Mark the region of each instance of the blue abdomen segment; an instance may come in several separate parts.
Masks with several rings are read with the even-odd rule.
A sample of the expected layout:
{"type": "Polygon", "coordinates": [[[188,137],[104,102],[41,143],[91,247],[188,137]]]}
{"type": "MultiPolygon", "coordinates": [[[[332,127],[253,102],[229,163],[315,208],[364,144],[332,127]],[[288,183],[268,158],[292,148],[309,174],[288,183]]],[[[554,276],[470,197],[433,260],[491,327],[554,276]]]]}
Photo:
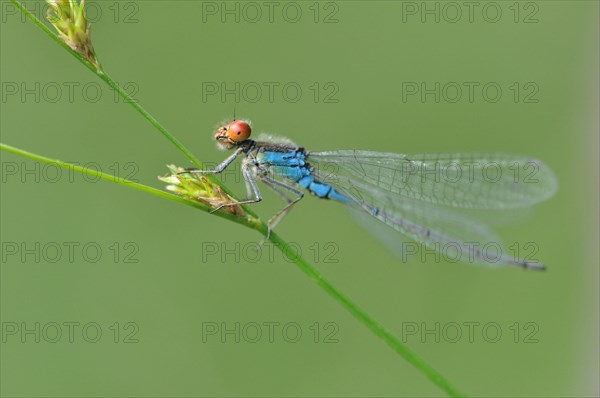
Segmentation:
{"type": "Polygon", "coordinates": [[[352,202],[349,198],[338,192],[330,185],[317,181],[312,174],[313,169],[306,161],[306,154],[301,150],[287,152],[267,151],[260,154],[260,161],[271,166],[271,170],[275,173],[284,177],[288,178],[315,195],[320,198],[337,200],[343,202],[352,202]]]}
{"type": "Polygon", "coordinates": [[[331,185],[322,183],[316,181],[312,175],[309,175],[304,177],[297,181],[299,185],[305,188],[318,197],[323,198],[337,200],[343,202],[350,202],[350,199],[335,190],[331,185]]]}

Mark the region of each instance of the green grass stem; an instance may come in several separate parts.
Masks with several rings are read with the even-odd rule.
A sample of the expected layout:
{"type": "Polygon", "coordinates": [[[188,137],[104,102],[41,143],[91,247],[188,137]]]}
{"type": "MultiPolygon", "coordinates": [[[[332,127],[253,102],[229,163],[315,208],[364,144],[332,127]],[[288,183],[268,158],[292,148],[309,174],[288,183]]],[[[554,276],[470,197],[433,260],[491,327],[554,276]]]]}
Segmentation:
{"type": "MultiPolygon", "coordinates": [[[[437,371],[414,353],[396,337],[343,294],[322,276],[317,269],[297,254],[293,258],[296,265],[326,292],[376,335],[382,339],[403,358],[423,374],[434,384],[451,397],[465,396],[437,371]]],[[[43,23],[32,14],[17,0],[11,0],[19,9],[43,31],[112,88],[128,103],[188,158],[196,167],[202,167],[201,162],[178,140],[171,134],[148,112],[124,90],[106,73],[98,70],[86,59],[63,42],[43,23]]],[[[77,171],[100,178],[169,200],[194,207],[199,210],[207,212],[211,210],[209,206],[180,197],[174,194],[114,176],[39,155],[1,143],[1,150],[42,162],[77,171]]],[[[213,214],[256,230],[267,237],[267,227],[266,223],[258,219],[254,212],[244,207],[250,217],[240,217],[226,212],[220,211],[213,214]]],[[[277,234],[272,232],[269,237],[270,241],[285,253],[295,252],[293,248],[277,234]]],[[[226,193],[232,195],[231,191],[219,184],[226,193]]],[[[214,179],[210,181],[217,183],[214,179]]]]}

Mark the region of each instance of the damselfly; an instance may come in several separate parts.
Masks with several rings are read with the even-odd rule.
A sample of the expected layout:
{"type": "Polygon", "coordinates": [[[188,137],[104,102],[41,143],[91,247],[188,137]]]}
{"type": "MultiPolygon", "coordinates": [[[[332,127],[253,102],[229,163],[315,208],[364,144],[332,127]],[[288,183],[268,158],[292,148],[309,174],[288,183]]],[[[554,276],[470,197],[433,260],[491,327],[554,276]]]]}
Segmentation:
{"type": "Polygon", "coordinates": [[[247,199],[218,206],[213,211],[229,206],[257,203],[263,200],[256,181],[261,182],[279,194],[288,203],[269,220],[269,232],[304,196],[302,188],[320,198],[341,202],[367,214],[404,235],[434,250],[450,246],[454,248],[461,261],[501,265],[512,265],[532,269],[545,269],[543,264],[502,254],[489,261],[489,254],[484,251],[485,242],[493,242],[497,240],[491,230],[483,223],[467,215],[453,211],[451,207],[473,209],[506,209],[529,206],[548,198],[557,190],[557,181],[552,171],[540,161],[524,156],[505,154],[471,154],[463,153],[410,155],[354,150],[341,150],[322,152],[310,152],[286,139],[264,136],[255,141],[250,139],[251,129],[249,121],[235,120],[229,124],[219,127],[214,137],[220,149],[235,151],[213,170],[186,169],[185,173],[221,174],[238,156],[243,156],[241,171],[248,193],[247,199]]]}

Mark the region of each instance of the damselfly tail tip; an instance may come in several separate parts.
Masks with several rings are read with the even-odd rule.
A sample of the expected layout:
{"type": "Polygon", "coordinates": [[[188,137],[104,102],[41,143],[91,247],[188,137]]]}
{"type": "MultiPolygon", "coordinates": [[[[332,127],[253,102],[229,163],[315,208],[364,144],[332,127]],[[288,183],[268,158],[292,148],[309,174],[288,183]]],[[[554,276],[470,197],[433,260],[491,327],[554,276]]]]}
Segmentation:
{"type": "Polygon", "coordinates": [[[529,262],[524,262],[520,264],[519,265],[524,269],[539,271],[546,271],[546,267],[543,263],[529,262]]]}

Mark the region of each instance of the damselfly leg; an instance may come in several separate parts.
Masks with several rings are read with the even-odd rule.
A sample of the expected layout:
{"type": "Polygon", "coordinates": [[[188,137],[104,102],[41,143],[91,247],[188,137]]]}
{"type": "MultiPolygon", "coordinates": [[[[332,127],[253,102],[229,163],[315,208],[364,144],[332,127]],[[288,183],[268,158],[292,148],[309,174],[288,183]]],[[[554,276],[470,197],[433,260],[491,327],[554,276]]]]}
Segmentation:
{"type": "MultiPolygon", "coordinates": [[[[257,184],[257,178],[267,186],[281,196],[288,204],[267,221],[268,228],[267,235],[259,244],[260,248],[270,237],[270,233],[275,227],[304,196],[304,193],[297,189],[282,182],[272,178],[261,172],[249,157],[246,157],[242,163],[241,169],[249,199],[230,203],[222,204],[209,211],[213,213],[224,207],[257,203],[262,200],[262,196],[257,184]],[[290,193],[296,196],[293,198],[287,195],[290,193]]],[[[197,174],[221,174],[243,151],[240,149],[223,161],[214,169],[204,170],[193,168],[188,169],[177,174],[184,174],[188,173],[197,174]]]]}

